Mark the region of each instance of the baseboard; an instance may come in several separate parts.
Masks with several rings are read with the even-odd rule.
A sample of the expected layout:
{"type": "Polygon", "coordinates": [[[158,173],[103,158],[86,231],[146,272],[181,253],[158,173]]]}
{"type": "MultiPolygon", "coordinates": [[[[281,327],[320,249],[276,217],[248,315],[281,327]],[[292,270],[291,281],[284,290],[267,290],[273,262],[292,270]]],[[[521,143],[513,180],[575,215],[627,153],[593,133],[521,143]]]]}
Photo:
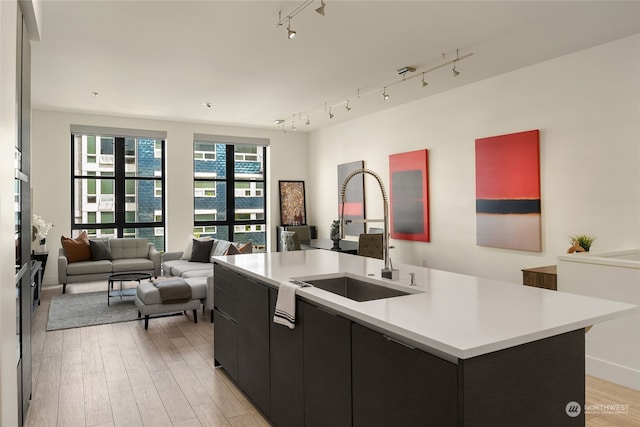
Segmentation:
{"type": "Polygon", "coordinates": [[[585,365],[586,374],[603,379],[627,387],[640,391],[640,370],[635,369],[592,357],[590,356],[586,356],[585,365]]]}

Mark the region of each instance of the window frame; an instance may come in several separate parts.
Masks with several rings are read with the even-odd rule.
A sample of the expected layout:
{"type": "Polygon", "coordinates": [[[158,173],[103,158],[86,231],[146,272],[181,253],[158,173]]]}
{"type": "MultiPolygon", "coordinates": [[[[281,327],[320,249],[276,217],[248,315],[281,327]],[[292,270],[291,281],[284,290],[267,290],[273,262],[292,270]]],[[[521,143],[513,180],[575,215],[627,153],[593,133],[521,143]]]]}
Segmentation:
{"type": "MultiPolygon", "coordinates": [[[[164,250],[166,243],[165,233],[158,230],[166,228],[166,185],[165,180],[166,172],[166,137],[148,136],[135,133],[131,136],[121,136],[104,132],[104,128],[97,129],[95,133],[88,131],[74,131],[72,126],[70,141],[71,145],[71,230],[76,234],[81,230],[86,230],[90,235],[109,234],[104,231],[113,230],[114,237],[135,237],[139,230],[151,230],[151,236],[155,236],[155,241],[150,238],[158,250],[164,250]],[[83,170],[79,168],[76,175],[76,155],[85,157],[86,153],[75,153],[84,142],[76,142],[76,138],[92,136],[96,138],[96,150],[103,148],[97,138],[113,138],[113,156],[114,174],[97,174],[92,170],[83,170]],[[126,143],[128,139],[134,139],[135,160],[138,162],[139,141],[144,139],[155,140],[151,160],[160,160],[160,171],[150,176],[131,176],[128,167],[131,155],[126,151],[126,143]],[[155,208],[151,221],[141,221],[127,222],[127,205],[131,205],[131,197],[135,197],[136,209],[136,215],[139,211],[137,204],[139,200],[139,187],[142,182],[152,182],[152,195],[155,200],[160,197],[160,206],[161,216],[159,221],[155,208]],[[96,205],[100,205],[102,196],[109,196],[113,199],[114,207],[112,211],[102,211],[96,207],[96,223],[91,223],[76,212],[82,213],[85,204],[90,204],[88,200],[76,200],[77,183],[88,179],[95,179],[96,205]],[[102,194],[103,184],[110,181],[113,183],[113,194],[102,194]],[[113,221],[103,222],[100,217],[113,214],[113,221]],[[134,190],[133,194],[126,192],[133,186],[134,190]]],[[[98,163],[102,154],[97,152],[98,163]]]]}

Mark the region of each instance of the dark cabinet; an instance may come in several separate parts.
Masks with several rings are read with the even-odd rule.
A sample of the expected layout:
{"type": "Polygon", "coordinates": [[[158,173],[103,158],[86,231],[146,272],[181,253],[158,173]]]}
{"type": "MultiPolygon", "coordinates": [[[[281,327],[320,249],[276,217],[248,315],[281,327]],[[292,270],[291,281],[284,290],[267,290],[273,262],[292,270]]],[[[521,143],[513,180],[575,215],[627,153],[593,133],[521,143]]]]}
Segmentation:
{"type": "Polygon", "coordinates": [[[335,427],[351,425],[351,321],[322,308],[303,302],[304,330],[303,360],[304,400],[305,426],[330,426],[335,427]]]}
{"type": "Polygon", "coordinates": [[[266,286],[215,264],[214,297],[214,354],[216,367],[221,365],[263,412],[268,415],[270,406],[269,371],[269,294],[266,286]]]}
{"type": "MultiPolygon", "coordinates": [[[[271,402],[271,420],[279,427],[298,427],[304,425],[303,369],[303,333],[305,324],[301,301],[297,298],[296,305],[296,327],[292,329],[270,321],[270,358],[271,376],[270,380],[271,402]]],[[[273,319],[278,292],[274,289],[270,289],[270,319],[273,319]]]]}
{"type": "Polygon", "coordinates": [[[354,323],[352,330],[353,426],[435,426],[440,427],[457,425],[457,366],[451,363],[392,339],[384,335],[354,323]]]}
{"type": "Polygon", "coordinates": [[[237,326],[236,322],[224,313],[214,309],[213,313],[214,319],[214,337],[215,341],[214,354],[216,366],[223,366],[231,378],[238,382],[238,364],[237,331],[237,326]]]}
{"type": "Polygon", "coordinates": [[[216,279],[214,283],[214,309],[213,313],[214,321],[214,337],[215,345],[214,349],[215,365],[222,366],[232,378],[236,381],[238,380],[238,370],[237,323],[234,280],[236,276],[241,277],[226,269],[216,267],[216,279]]]}
{"type": "Polygon", "coordinates": [[[238,279],[236,283],[236,301],[238,328],[238,382],[240,386],[251,398],[264,413],[268,415],[270,411],[269,384],[269,301],[268,288],[262,284],[238,275],[238,279]]]}

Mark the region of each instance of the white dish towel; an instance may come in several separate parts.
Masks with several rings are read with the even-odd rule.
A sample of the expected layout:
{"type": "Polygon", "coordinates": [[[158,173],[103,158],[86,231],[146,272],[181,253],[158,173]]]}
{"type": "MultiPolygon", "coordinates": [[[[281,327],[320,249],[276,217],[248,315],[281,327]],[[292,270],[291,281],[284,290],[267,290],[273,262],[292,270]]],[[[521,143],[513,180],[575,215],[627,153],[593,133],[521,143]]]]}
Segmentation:
{"type": "Polygon", "coordinates": [[[293,330],[295,326],[295,290],[300,287],[300,285],[287,281],[280,283],[273,321],[277,323],[288,327],[293,330]]]}

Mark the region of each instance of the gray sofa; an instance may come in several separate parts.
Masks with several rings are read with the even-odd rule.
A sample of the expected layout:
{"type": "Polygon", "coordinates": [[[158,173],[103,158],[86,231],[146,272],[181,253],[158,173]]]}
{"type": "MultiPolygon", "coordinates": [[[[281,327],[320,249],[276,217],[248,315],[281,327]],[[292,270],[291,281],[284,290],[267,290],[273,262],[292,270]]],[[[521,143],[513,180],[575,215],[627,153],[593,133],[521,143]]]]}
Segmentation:
{"type": "MultiPolygon", "coordinates": [[[[183,251],[167,252],[162,255],[162,271],[164,276],[169,277],[181,277],[187,281],[194,289],[206,286],[206,295],[203,301],[204,307],[210,310],[211,323],[213,320],[213,310],[214,306],[213,287],[214,282],[212,257],[219,255],[227,255],[230,246],[233,245],[237,248],[243,247],[238,243],[234,243],[223,240],[214,239],[214,244],[211,250],[209,258],[209,262],[195,262],[191,261],[185,251],[191,251],[190,245],[183,251]]],[[[251,253],[251,241],[247,245],[247,249],[244,253],[251,253]]]]}
{"type": "Polygon", "coordinates": [[[144,238],[108,238],[111,255],[111,259],[81,261],[69,263],[63,248],[59,249],[58,264],[58,280],[63,286],[63,293],[65,293],[67,284],[92,281],[105,280],[112,274],[117,273],[140,272],[148,273],[155,277],[159,276],[161,272],[161,254],[156,249],[154,245],[144,238]]]}

